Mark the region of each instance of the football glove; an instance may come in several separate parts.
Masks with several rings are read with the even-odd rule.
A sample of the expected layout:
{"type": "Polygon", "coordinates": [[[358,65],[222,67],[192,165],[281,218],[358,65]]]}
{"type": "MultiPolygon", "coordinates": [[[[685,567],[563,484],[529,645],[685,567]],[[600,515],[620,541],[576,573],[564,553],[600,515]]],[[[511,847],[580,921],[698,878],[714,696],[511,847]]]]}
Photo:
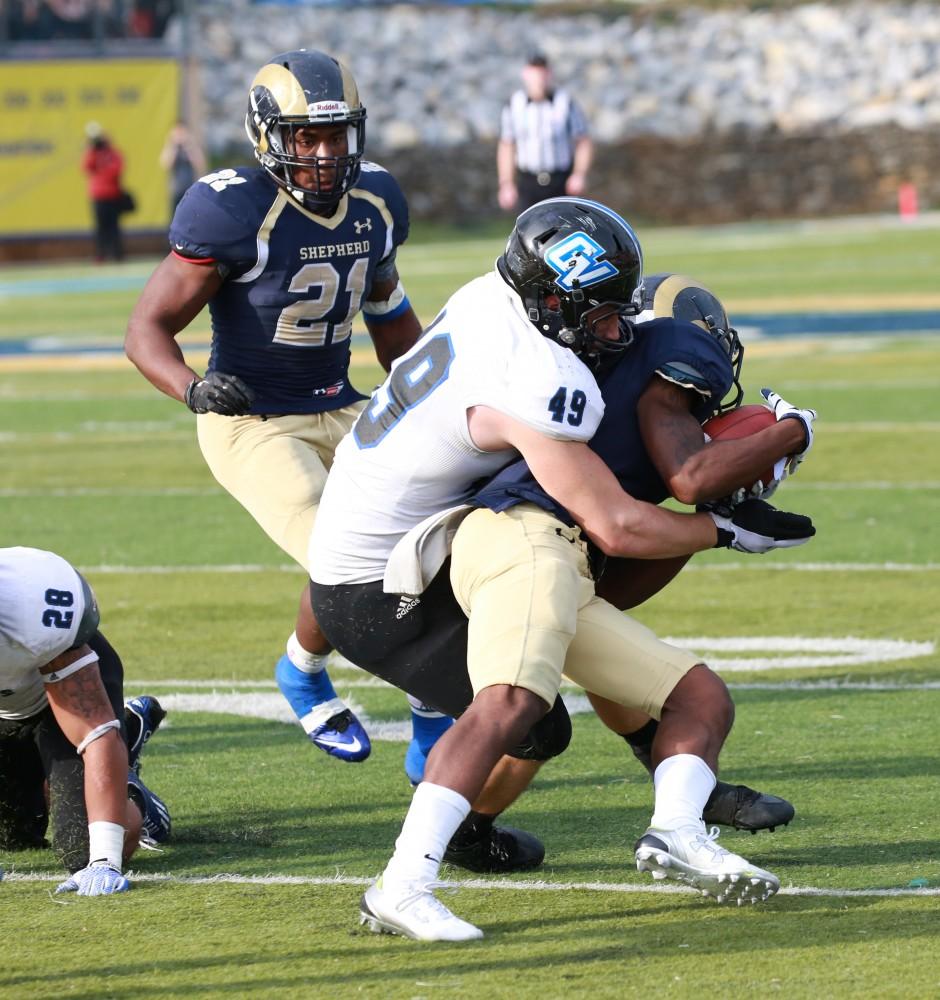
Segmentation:
{"type": "Polygon", "coordinates": [[[97,896],[123,892],[130,890],[130,883],[120,870],[113,867],[108,861],[94,861],[85,868],[73,873],[70,878],[58,885],[56,894],[75,891],[80,896],[97,896]]]}
{"type": "Polygon", "coordinates": [[[805,442],[802,450],[789,457],[785,464],[785,468],[781,466],[782,475],[777,474],[779,463],[775,467],[775,477],[778,483],[788,474],[793,475],[812,447],[814,438],[814,422],[817,416],[816,411],[808,408],[799,408],[788,402],[776,393],[768,388],[761,388],[761,394],[778,421],[790,418],[799,420],[803,426],[805,437],[805,442]]]}
{"type": "Polygon", "coordinates": [[[217,372],[211,372],[202,379],[194,379],[187,388],[184,395],[185,404],[194,412],[200,414],[211,412],[227,416],[242,415],[248,412],[255,397],[254,391],[238,377],[217,372]]]}
{"type": "Polygon", "coordinates": [[[725,507],[720,511],[705,509],[710,515],[718,528],[718,540],[715,547],[725,547],[751,554],[762,553],[777,548],[788,548],[803,544],[816,533],[810,518],[803,515],[780,511],[762,500],[752,498],[744,501],[729,511],[725,507]]]}

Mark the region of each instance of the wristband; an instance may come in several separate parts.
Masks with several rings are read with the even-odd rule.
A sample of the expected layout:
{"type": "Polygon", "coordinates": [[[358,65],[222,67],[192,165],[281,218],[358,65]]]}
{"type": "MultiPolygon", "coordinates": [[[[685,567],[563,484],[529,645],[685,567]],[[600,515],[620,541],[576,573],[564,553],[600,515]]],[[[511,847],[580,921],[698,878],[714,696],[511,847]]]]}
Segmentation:
{"type": "Polygon", "coordinates": [[[104,821],[95,821],[88,824],[89,838],[89,865],[97,861],[105,861],[117,870],[121,872],[122,865],[125,831],[123,827],[115,823],[104,821]]]}

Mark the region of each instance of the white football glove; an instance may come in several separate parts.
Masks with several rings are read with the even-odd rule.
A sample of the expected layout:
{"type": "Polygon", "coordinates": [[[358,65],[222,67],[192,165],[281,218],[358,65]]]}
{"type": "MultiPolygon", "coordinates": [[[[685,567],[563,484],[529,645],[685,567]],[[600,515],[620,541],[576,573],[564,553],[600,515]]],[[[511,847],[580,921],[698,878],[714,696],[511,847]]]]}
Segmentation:
{"type": "MultiPolygon", "coordinates": [[[[788,474],[793,475],[812,447],[814,438],[814,424],[817,414],[815,410],[808,408],[799,408],[783,399],[780,395],[768,388],[761,388],[761,394],[778,421],[790,418],[799,420],[803,426],[805,435],[805,443],[803,449],[784,460],[778,461],[774,468],[774,474],[777,484],[788,474]],[[778,468],[782,474],[778,474],[778,468]]],[[[770,494],[765,492],[764,496],[772,495],[772,489],[770,494]]]]}
{"type": "Polygon", "coordinates": [[[707,511],[718,528],[718,540],[715,547],[724,547],[751,554],[763,553],[778,548],[787,548],[803,544],[816,533],[809,517],[779,510],[762,500],[752,498],[744,501],[731,510],[723,509],[721,513],[714,510],[707,511]]]}
{"type": "Polygon", "coordinates": [[[124,875],[107,861],[95,861],[85,868],[73,873],[70,878],[58,885],[56,894],[75,891],[80,896],[97,896],[123,892],[130,890],[130,883],[124,875]]]}

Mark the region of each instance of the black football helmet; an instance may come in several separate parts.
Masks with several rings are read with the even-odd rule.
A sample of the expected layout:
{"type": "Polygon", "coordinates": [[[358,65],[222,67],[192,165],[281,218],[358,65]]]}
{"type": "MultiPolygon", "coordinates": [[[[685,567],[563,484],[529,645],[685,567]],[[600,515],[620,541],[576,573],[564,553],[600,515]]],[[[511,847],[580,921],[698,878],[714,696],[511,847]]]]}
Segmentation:
{"type": "Polygon", "coordinates": [[[633,229],[616,212],[597,202],[572,196],[544,200],[521,213],[496,265],[498,273],[521,297],[530,321],[544,335],[569,348],[585,360],[595,361],[604,355],[620,354],[633,339],[633,327],[625,317],[638,311],[634,295],[642,274],[642,250],[633,229]],[[619,340],[611,342],[594,335],[594,324],[612,311],[621,316],[619,340]],[[597,307],[610,306],[609,311],[597,307]]]}
{"type": "Polygon", "coordinates": [[[660,273],[644,277],[639,293],[641,313],[652,313],[649,318],[669,317],[693,323],[713,334],[728,353],[732,368],[734,394],[732,398],[719,404],[716,413],[723,413],[738,407],[743,399],[743,389],[740,383],[740,375],[743,362],[744,349],[737,332],[731,325],[726,311],[719,298],[694,279],[674,273],[660,273]]]}
{"type": "Polygon", "coordinates": [[[301,49],[277,55],[260,69],[251,84],[245,126],[258,160],[276,183],[314,210],[332,207],[355,183],[359,176],[364,146],[366,110],[361,104],[356,83],[348,69],[331,56],[318,51],[301,49]],[[299,128],[334,124],[347,124],[348,154],[336,157],[300,156],[295,153],[294,134],[299,128]],[[312,187],[295,185],[292,172],[298,167],[311,170],[316,178],[312,187]],[[330,178],[327,187],[322,186],[324,178],[330,178]]]}

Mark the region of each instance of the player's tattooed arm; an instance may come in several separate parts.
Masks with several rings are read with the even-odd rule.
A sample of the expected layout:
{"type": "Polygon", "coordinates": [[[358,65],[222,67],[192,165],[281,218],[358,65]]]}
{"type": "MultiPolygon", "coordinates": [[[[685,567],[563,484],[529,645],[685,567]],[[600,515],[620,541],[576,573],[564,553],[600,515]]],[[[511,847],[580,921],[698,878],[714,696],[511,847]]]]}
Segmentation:
{"type": "MultiPolygon", "coordinates": [[[[46,679],[47,697],[57,723],[66,737],[77,747],[98,729],[115,720],[115,712],[102,681],[97,660],[88,663],[57,681],[51,679],[83,659],[93,655],[91,648],[85,645],[60,655],[39,671],[46,679]]],[[[124,826],[126,819],[128,757],[126,743],[119,727],[105,728],[99,736],[88,743],[84,751],[86,808],[89,822],[104,821],[124,826]]]]}
{"type": "Polygon", "coordinates": [[[96,657],[73,672],[66,672],[69,667],[94,655],[89,646],[84,645],[62,653],[39,671],[46,681],[47,697],[60,728],[73,744],[77,745],[96,727],[114,718],[115,714],[102,681],[96,657]],[[60,680],[56,678],[65,673],[60,680]]]}
{"type": "Polygon", "coordinates": [[[658,377],[654,377],[639,399],[637,406],[639,425],[646,449],[654,465],[673,496],[684,503],[696,503],[699,499],[697,493],[703,486],[694,458],[701,452],[705,444],[704,436],[700,425],[691,412],[694,396],[692,391],[658,377]]]}
{"type": "Polygon", "coordinates": [[[753,482],[767,466],[790,452],[795,438],[803,434],[798,421],[784,421],[748,437],[732,440],[706,442],[703,430],[690,410],[695,399],[693,392],[661,378],[654,378],[638,401],[637,410],[641,434],[649,456],[673,497],[684,503],[697,504],[725,497],[735,492],[742,483],[753,482]],[[791,428],[781,427],[788,422],[791,428]]]}
{"type": "Polygon", "coordinates": [[[397,269],[394,269],[390,275],[374,281],[366,297],[363,312],[366,325],[374,344],[377,358],[385,370],[389,371],[393,361],[408,351],[422,334],[420,322],[410,304],[390,319],[376,313],[370,304],[377,305],[380,309],[389,306],[394,310],[405,300],[397,269]]]}

